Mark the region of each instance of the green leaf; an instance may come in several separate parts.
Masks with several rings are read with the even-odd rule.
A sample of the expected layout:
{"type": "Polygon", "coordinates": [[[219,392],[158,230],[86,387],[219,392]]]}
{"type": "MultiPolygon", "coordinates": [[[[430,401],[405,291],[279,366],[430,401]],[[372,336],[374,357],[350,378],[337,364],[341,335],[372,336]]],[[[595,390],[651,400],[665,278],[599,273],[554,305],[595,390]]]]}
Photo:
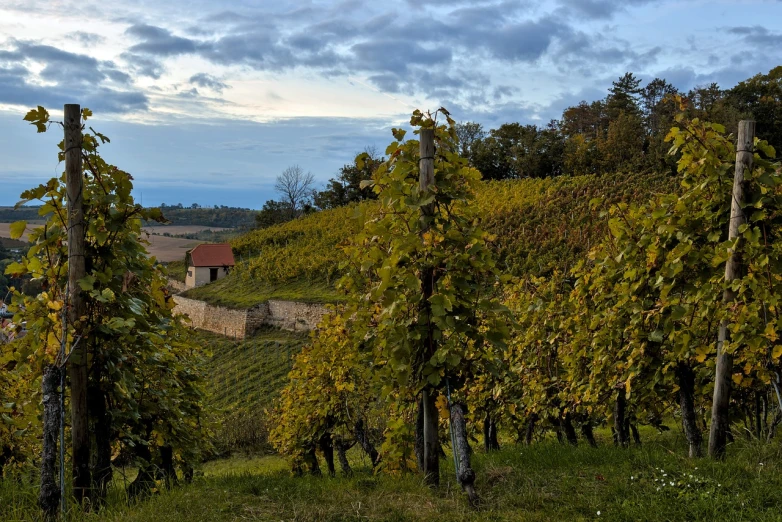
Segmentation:
{"type": "Polygon", "coordinates": [[[12,239],[20,239],[23,235],[27,225],[27,221],[18,221],[11,224],[9,228],[10,234],[12,239]]]}

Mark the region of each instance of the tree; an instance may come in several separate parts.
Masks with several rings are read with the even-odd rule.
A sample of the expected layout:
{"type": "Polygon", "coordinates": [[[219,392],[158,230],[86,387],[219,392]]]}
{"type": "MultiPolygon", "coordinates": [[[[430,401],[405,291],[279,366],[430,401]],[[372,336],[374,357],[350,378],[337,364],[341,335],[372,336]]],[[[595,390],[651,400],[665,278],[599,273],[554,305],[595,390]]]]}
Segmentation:
{"type": "Polygon", "coordinates": [[[362,181],[370,180],[374,171],[385,159],[378,156],[374,148],[367,148],[363,153],[357,156],[363,160],[363,164],[360,169],[357,161],[345,165],[341,168],[338,176],[329,180],[325,189],[314,194],[313,199],[314,205],[321,209],[332,209],[356,202],[378,198],[370,188],[361,186],[362,181]]]}
{"type": "Polygon", "coordinates": [[[730,102],[739,112],[751,115],[756,122],[758,135],[763,136],[777,150],[782,149],[782,66],[777,66],[766,74],[758,74],[749,79],[741,82],[727,92],[727,97],[730,102]]]}
{"type": "Polygon", "coordinates": [[[284,223],[292,219],[293,212],[288,202],[281,202],[273,200],[267,200],[260,212],[255,215],[255,220],[256,228],[263,229],[277,224],[284,223]]]}
{"type": "Polygon", "coordinates": [[[534,125],[522,125],[518,123],[508,123],[490,131],[489,136],[475,141],[471,146],[471,163],[480,171],[485,179],[510,179],[526,177],[533,178],[541,178],[560,174],[562,169],[562,160],[563,142],[557,128],[553,123],[543,130],[534,125]]]}
{"type": "Polygon", "coordinates": [[[610,119],[612,120],[618,117],[621,112],[636,115],[640,115],[639,99],[642,93],[640,85],[641,80],[635,77],[633,73],[627,72],[617,80],[613,82],[606,100],[606,108],[610,119]]]}
{"type": "Polygon", "coordinates": [[[276,178],[275,189],[281,196],[284,202],[288,204],[292,217],[296,216],[310,199],[315,177],[309,172],[305,173],[299,165],[294,165],[287,168],[276,178]]]}
{"type": "Polygon", "coordinates": [[[458,139],[461,157],[469,158],[472,163],[472,160],[475,144],[486,137],[486,133],[481,124],[476,122],[466,121],[468,122],[460,122],[456,124],[456,134],[458,139]]]}
{"type": "Polygon", "coordinates": [[[598,150],[605,165],[605,170],[610,171],[625,169],[631,166],[638,165],[642,160],[644,141],[644,131],[640,117],[634,113],[630,112],[620,111],[615,119],[610,122],[605,137],[598,142],[598,150]]]}

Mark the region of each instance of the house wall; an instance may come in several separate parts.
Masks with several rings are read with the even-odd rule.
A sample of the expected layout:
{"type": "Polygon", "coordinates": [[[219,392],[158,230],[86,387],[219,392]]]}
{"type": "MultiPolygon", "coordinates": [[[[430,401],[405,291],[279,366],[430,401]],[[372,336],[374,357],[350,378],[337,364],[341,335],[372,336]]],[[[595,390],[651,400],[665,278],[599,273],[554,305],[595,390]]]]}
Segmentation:
{"type": "MultiPolygon", "coordinates": [[[[210,267],[194,267],[190,266],[188,270],[185,283],[188,288],[204,285],[210,282],[210,267]]],[[[224,267],[214,267],[218,269],[217,276],[217,280],[224,278],[228,273],[224,267]]]]}

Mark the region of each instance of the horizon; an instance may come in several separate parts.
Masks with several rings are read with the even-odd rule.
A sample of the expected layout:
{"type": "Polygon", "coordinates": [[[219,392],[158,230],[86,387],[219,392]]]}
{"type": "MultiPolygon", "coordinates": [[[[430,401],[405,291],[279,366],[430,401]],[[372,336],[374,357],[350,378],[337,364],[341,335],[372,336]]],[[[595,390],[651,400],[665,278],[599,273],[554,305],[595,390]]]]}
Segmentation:
{"type": "Polygon", "coordinates": [[[0,168],[0,206],[14,206],[21,191],[60,174],[55,147],[61,136],[55,132],[39,135],[21,117],[36,105],[45,105],[55,120],[64,103],[78,103],[95,111],[89,124],[113,140],[101,150],[107,160],[134,175],[136,199],[143,193],[147,205],[196,203],[257,209],[274,196],[274,178],[293,163],[314,174],[319,188],[367,146],[382,151],[391,140],[391,127],[405,124],[412,110],[447,107],[458,121],[476,121],[491,129],[507,122],[543,125],[576,103],[604,98],[611,82],[629,70],[645,82],[660,76],[682,90],[715,82],[724,88],[778,65],[771,50],[782,43],[782,2],[754,0],[743,2],[683,2],[663,0],[598,0],[433,2],[423,7],[409,0],[386,8],[362,0],[293,2],[282,5],[243,1],[224,8],[221,2],[199,0],[187,10],[182,2],[106,6],[94,1],[23,2],[15,0],[0,6],[0,132],[4,137],[0,150],[6,160],[0,168]]]}

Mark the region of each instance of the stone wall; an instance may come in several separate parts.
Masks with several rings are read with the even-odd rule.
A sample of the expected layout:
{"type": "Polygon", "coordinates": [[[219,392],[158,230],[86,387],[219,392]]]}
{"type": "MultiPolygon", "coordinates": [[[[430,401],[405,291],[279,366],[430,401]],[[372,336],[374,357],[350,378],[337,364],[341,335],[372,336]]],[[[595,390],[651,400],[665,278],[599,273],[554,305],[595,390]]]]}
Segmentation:
{"type": "Polygon", "coordinates": [[[327,310],[324,305],[289,301],[271,300],[249,309],[236,310],[208,304],[203,301],[191,299],[176,295],[174,298],[176,305],[173,312],[189,316],[193,327],[239,339],[243,339],[252,335],[255,331],[263,326],[272,326],[287,330],[296,331],[310,330],[315,328],[327,310]]]}
{"type": "Polygon", "coordinates": [[[186,285],[184,282],[169,278],[168,281],[168,286],[175,294],[183,292],[187,289],[186,285]]]}
{"type": "Polygon", "coordinates": [[[266,323],[283,329],[297,331],[314,329],[328,310],[324,305],[320,304],[296,302],[292,301],[270,300],[267,302],[269,313],[266,323]]]}

